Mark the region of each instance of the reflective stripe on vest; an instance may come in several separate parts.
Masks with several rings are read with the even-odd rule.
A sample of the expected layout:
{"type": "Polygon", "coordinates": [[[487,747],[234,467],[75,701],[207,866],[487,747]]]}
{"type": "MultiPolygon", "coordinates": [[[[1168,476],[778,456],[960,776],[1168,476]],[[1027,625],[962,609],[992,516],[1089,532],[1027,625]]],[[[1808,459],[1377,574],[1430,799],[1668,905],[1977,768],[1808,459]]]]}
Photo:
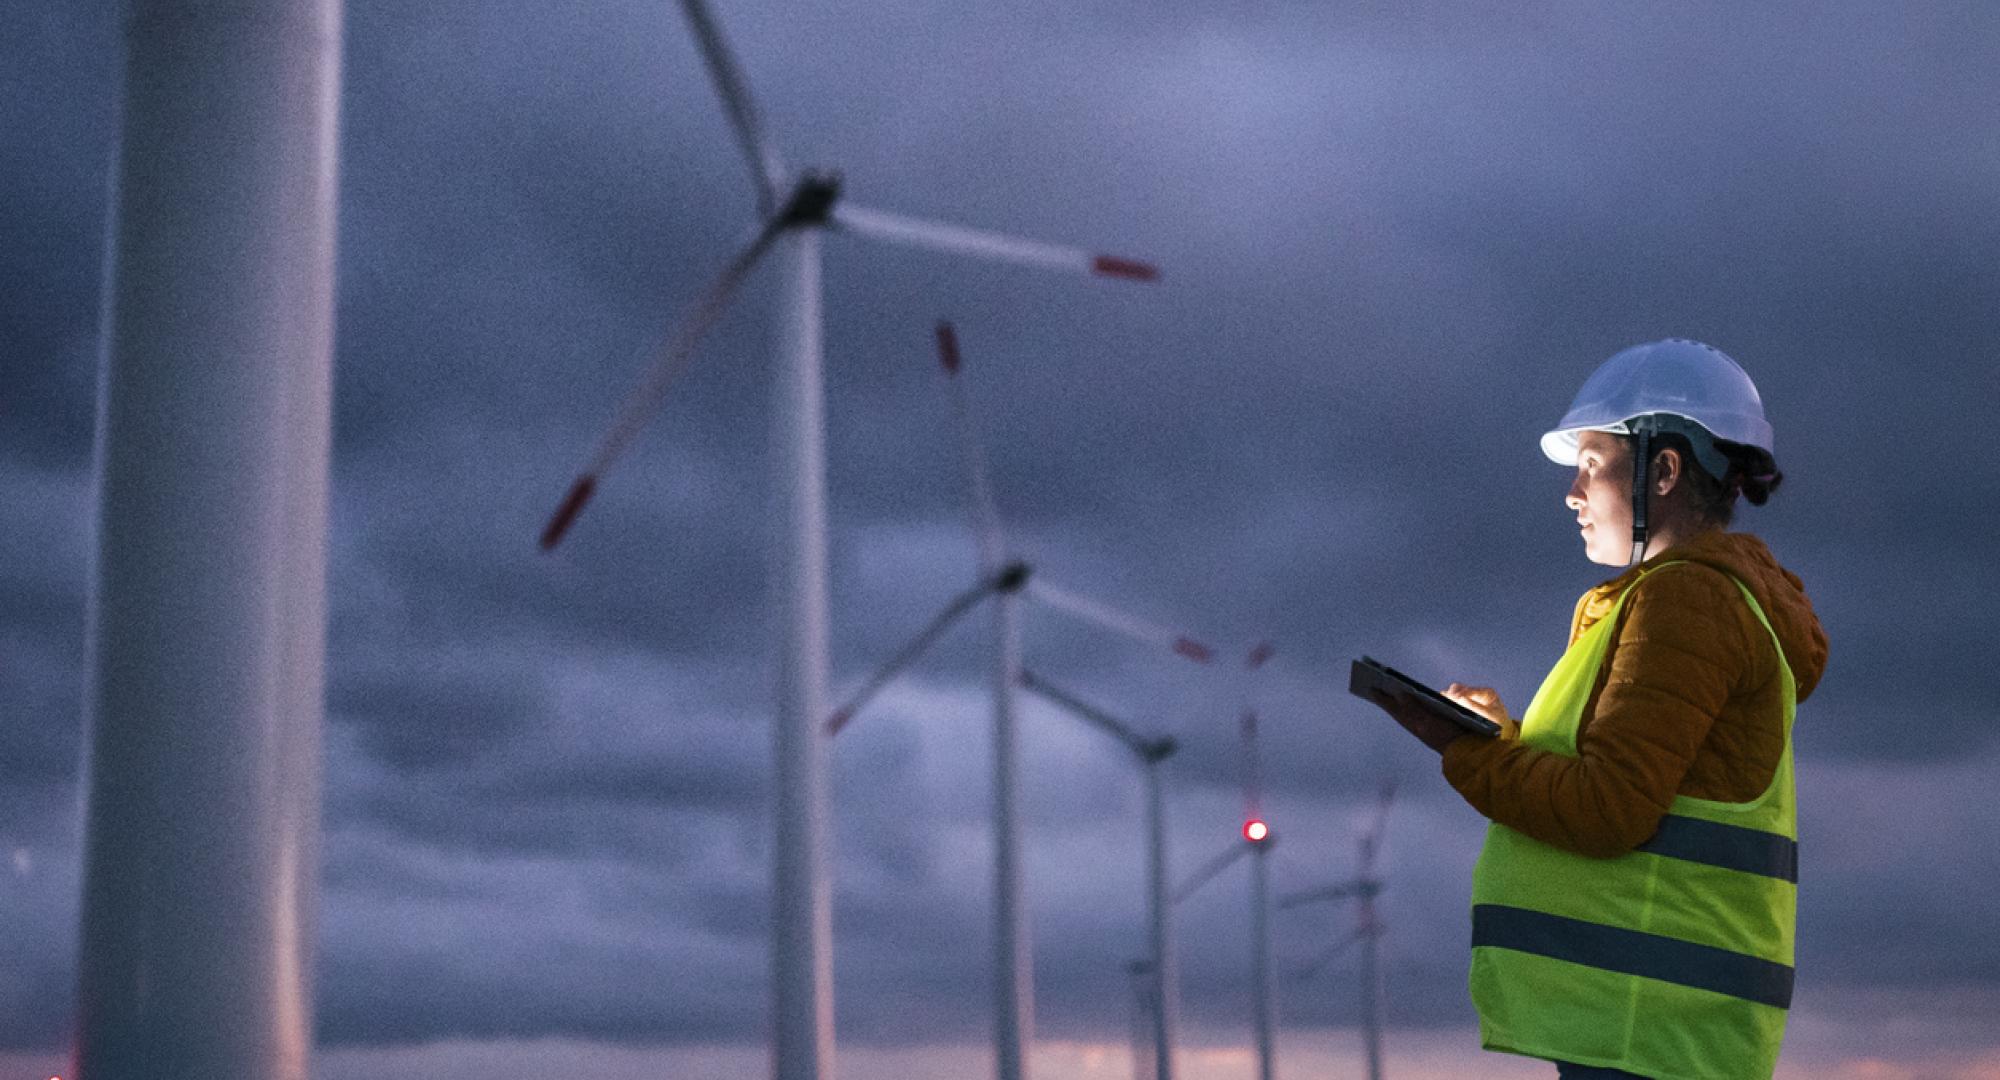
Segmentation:
{"type": "Polygon", "coordinates": [[[1509,949],[1727,995],[1779,1008],[1789,1008],[1793,985],[1793,968],[1739,953],[1672,938],[1518,908],[1482,903],[1473,907],[1473,945],[1509,949]]]}
{"type": "MultiPolygon", "coordinates": [[[[1618,1069],[1658,1078],[1768,1078],[1774,1069],[1791,995],[1797,856],[1791,739],[1795,684],[1774,631],[1770,633],[1783,685],[1785,747],[1767,790],[1745,804],[1677,797],[1652,839],[1615,859],[1590,859],[1543,844],[1503,825],[1492,824],[1474,876],[1472,994],[1481,1018],[1482,1044],[1491,1049],[1618,1069]]],[[[1521,741],[1537,749],[1574,757],[1581,717],[1614,639],[1619,613],[1644,574],[1570,648],[1545,680],[1521,721],[1521,741]]],[[[1752,595],[1738,582],[1739,592],[1768,632],[1771,626],[1752,595]]]]}
{"type": "Polygon", "coordinates": [[[1663,818],[1655,835],[1637,847],[1638,851],[1770,877],[1797,884],[1797,840],[1779,834],[1690,817],[1669,814],[1663,818]]]}

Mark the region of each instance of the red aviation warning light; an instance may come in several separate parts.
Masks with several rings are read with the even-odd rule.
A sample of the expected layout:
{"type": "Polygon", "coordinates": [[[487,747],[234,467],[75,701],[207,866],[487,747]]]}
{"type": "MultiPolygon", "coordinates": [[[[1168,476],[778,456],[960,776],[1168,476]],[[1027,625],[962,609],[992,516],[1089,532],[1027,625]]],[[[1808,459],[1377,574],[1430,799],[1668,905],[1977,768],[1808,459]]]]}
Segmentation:
{"type": "Polygon", "coordinates": [[[1251,818],[1245,821],[1242,831],[1244,838],[1251,843],[1261,843],[1269,837],[1269,829],[1267,823],[1257,818],[1251,818]]]}

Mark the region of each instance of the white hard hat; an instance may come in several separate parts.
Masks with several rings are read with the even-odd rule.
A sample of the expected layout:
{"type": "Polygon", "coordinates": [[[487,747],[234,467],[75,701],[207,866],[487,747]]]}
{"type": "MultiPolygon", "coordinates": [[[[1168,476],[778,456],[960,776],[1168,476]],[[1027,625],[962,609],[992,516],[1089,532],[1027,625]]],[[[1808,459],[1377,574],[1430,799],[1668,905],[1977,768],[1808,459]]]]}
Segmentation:
{"type": "MultiPolygon", "coordinates": [[[[1681,427],[1668,418],[1677,417],[1693,423],[1713,437],[1773,452],[1773,433],[1754,383],[1736,362],[1715,347],[1687,339],[1669,339],[1627,348],[1606,361],[1587,379],[1559,424],[1541,437],[1541,449],[1556,464],[1575,466],[1579,433],[1587,429],[1630,434],[1638,417],[1657,417],[1653,430],[1671,430],[1681,427]]],[[[1713,449],[1694,442],[1706,468],[1713,449]]],[[[1710,471],[1720,479],[1722,471],[1710,466],[1710,471]]]]}

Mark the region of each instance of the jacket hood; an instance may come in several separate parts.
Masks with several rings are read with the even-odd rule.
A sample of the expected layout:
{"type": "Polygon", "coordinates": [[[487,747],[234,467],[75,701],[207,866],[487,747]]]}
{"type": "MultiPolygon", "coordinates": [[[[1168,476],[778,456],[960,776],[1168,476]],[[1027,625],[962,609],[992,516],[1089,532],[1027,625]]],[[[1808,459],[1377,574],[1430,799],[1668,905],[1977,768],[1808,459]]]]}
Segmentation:
{"type": "Polygon", "coordinates": [[[1582,607],[1609,606],[1641,572],[1666,562],[1683,561],[1711,566],[1742,582],[1756,598],[1776,634],[1795,679],[1798,701],[1804,701],[1816,686],[1825,670],[1829,644],[1799,578],[1781,565],[1762,540],[1753,534],[1706,530],[1635,567],[1588,593],[1582,607]]]}

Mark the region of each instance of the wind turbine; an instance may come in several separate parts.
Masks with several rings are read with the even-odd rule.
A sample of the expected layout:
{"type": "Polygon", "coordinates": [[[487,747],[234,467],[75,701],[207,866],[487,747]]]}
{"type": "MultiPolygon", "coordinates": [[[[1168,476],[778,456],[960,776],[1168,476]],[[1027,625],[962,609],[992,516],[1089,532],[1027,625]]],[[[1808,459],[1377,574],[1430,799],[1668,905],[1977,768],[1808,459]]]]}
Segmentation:
{"type": "MultiPolygon", "coordinates": [[[[1172,899],[1178,904],[1246,855],[1252,855],[1251,902],[1251,976],[1253,1029],[1256,1043],[1259,1080],[1273,1080],[1275,1064],[1275,1013],[1269,921],[1270,899],[1268,859],[1278,840],[1265,819],[1261,802],[1261,766],[1257,741],[1258,718],[1254,709],[1246,706],[1241,715],[1240,730],[1244,767],[1245,815],[1239,841],[1210,861],[1178,889],[1172,899]]],[[[1251,648],[1245,659],[1245,670],[1256,671],[1276,653],[1269,641],[1251,648]]]]}
{"type": "Polygon", "coordinates": [[[1156,990],[1151,1029],[1156,1080],[1172,1080],[1172,1049],[1177,1018],[1178,965],[1172,948],[1164,805],[1160,767],[1178,748],[1172,737],[1147,738],[1124,722],[1039,678],[1030,670],[1021,671],[1021,686],[1118,739],[1135,757],[1143,769],[1148,817],[1148,914],[1150,965],[1156,990]]]}
{"type": "Polygon", "coordinates": [[[1386,886],[1375,868],[1386,820],[1394,795],[1394,784],[1386,783],[1382,786],[1373,820],[1359,838],[1358,872],[1352,879],[1292,894],[1279,901],[1281,910],[1308,904],[1352,899],[1357,902],[1355,929],[1299,971],[1300,979],[1310,975],[1356,940],[1363,944],[1360,977],[1368,1080],[1382,1080],[1381,1036],[1383,1021],[1383,989],[1379,958],[1379,942],[1386,928],[1378,916],[1375,899],[1386,886]]]}
{"type": "Polygon", "coordinates": [[[763,125],[745,80],[704,0],[680,0],[751,173],[760,218],[748,238],[666,342],[542,532],[541,547],[550,551],[560,542],[609,470],[663,403],[668,389],[759,261],[774,249],[784,265],[784,288],[778,311],[780,368],[774,393],[773,458],[778,494],[772,562],[779,631],[774,749],[777,792],[772,944],[774,1072],[780,1080],[818,1080],[832,1075],[831,891],[827,871],[825,750],[814,730],[824,711],[828,667],[820,235],[834,229],[936,250],[1134,280],[1154,280],[1155,268],[1136,261],[860,208],[843,202],[840,176],[824,169],[789,172],[763,125]]]}
{"type": "Polygon", "coordinates": [[[1020,1080],[1026,1072],[1026,1052],[1033,1039],[1032,956],[1020,875],[1016,730],[1013,694],[1022,672],[1018,601],[1024,594],[1057,611],[1197,662],[1208,662],[1212,651],[1196,640],[1034,577],[1030,566],[1008,554],[1004,529],[994,500],[972,406],[961,379],[963,364],[956,333],[950,322],[939,323],[935,335],[940,365],[949,377],[972,501],[972,513],[981,569],[981,579],[952,600],[826,720],[829,734],[840,732],[881,688],[913,663],[957,621],[990,597],[994,603],[994,792],[996,1055],[1000,1080],[1020,1080]]]}

